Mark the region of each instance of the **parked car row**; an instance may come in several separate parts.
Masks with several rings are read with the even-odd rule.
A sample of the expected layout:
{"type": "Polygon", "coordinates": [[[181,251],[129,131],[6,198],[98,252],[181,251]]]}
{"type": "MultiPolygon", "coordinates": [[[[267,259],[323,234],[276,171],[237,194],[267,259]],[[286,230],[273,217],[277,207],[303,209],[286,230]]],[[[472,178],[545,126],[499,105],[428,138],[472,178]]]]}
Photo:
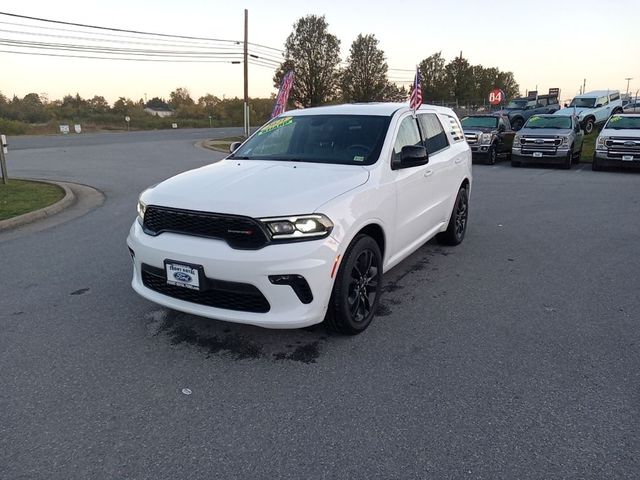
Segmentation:
{"type": "MultiPolygon", "coordinates": [[[[499,158],[510,159],[512,167],[519,167],[526,164],[551,164],[567,169],[580,161],[586,132],[583,128],[585,119],[591,121],[588,116],[583,116],[582,121],[579,115],[543,114],[531,116],[518,132],[513,131],[506,116],[499,113],[490,115],[476,115],[465,117],[461,120],[465,137],[470,146],[474,160],[479,160],[494,165],[499,158]]],[[[625,114],[617,113],[605,119],[605,124],[596,141],[596,146],[592,164],[594,170],[598,171],[605,167],[640,166],[640,114],[625,114]]]]}

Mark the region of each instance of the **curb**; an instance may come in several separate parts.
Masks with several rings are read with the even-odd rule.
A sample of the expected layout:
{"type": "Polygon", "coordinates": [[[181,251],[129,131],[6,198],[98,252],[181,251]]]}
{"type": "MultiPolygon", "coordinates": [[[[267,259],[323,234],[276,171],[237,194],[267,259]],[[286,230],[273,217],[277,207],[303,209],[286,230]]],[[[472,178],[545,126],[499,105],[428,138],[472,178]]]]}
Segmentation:
{"type": "Polygon", "coordinates": [[[219,153],[227,154],[230,153],[224,150],[218,149],[217,149],[206,144],[207,140],[203,140],[196,142],[195,146],[200,148],[219,153]]]}
{"type": "Polygon", "coordinates": [[[63,198],[55,203],[46,207],[4,220],[0,221],[0,231],[11,229],[49,217],[58,213],[70,206],[75,202],[75,195],[71,189],[64,183],[47,180],[33,179],[20,179],[36,182],[55,185],[63,189],[65,194],[63,198]]]}

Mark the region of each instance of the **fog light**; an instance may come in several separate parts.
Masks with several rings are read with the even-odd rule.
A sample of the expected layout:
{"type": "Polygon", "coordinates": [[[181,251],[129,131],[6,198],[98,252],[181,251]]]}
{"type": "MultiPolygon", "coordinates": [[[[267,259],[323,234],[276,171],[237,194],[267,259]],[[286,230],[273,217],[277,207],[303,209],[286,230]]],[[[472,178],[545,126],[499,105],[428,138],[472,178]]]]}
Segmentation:
{"type": "Polygon", "coordinates": [[[268,277],[271,283],[275,285],[287,285],[291,287],[299,299],[304,304],[309,304],[314,299],[308,283],[303,276],[294,274],[286,274],[284,275],[272,275],[268,277]]]}

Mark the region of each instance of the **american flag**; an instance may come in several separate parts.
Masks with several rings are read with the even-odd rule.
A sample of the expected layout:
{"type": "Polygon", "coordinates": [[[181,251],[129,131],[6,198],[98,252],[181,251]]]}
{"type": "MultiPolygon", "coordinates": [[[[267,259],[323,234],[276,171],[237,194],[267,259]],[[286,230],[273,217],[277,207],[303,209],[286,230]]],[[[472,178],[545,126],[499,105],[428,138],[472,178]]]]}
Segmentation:
{"type": "Polygon", "coordinates": [[[410,96],[410,108],[414,110],[414,111],[418,109],[422,103],[422,94],[420,76],[419,70],[417,67],[415,77],[410,96]]]}
{"type": "Polygon", "coordinates": [[[286,111],[287,104],[289,95],[294,81],[294,75],[293,71],[288,71],[283,78],[281,84],[276,100],[276,103],[272,112],[271,117],[272,118],[276,117],[286,111]]]}

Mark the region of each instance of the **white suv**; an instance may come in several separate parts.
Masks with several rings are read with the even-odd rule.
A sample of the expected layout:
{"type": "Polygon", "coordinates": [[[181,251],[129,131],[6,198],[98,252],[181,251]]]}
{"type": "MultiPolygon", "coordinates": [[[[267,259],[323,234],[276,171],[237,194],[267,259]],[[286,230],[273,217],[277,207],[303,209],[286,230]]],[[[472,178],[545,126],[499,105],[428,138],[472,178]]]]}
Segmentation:
{"type": "Polygon", "coordinates": [[[622,104],[622,100],[619,91],[615,90],[602,90],[600,91],[593,91],[574,97],[569,106],[556,112],[555,115],[577,115],[584,132],[588,135],[592,133],[595,127],[604,124],[612,114],[622,113],[623,109],[622,104]]]}
{"type": "Polygon", "coordinates": [[[220,162],[177,175],[141,193],[137,220],[133,223],[127,242],[134,260],[133,289],[147,299],[173,309],[212,318],[274,328],[296,328],[326,321],[329,327],[347,334],[358,334],[370,324],[381,296],[383,272],[389,270],[434,236],[448,245],[458,245],[466,232],[471,178],[471,153],[456,115],[450,109],[424,105],[415,113],[403,104],[365,104],[322,107],[288,112],[268,123],[220,162]]]}

